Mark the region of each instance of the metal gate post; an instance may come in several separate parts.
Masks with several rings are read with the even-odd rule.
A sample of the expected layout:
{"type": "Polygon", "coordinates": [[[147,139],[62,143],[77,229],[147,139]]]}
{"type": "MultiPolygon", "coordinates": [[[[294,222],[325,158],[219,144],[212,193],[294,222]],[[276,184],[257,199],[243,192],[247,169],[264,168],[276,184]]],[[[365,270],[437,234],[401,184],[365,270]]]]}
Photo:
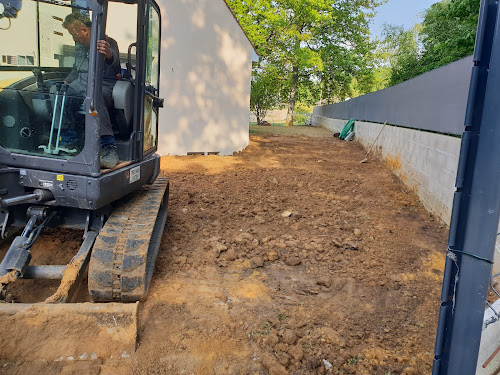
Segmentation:
{"type": "Polygon", "coordinates": [[[447,260],[445,269],[432,375],[470,375],[475,373],[479,350],[485,305],[491,273],[499,220],[500,198],[500,24],[497,0],[482,0],[468,103],[456,184],[456,188],[448,244],[447,260]]]}

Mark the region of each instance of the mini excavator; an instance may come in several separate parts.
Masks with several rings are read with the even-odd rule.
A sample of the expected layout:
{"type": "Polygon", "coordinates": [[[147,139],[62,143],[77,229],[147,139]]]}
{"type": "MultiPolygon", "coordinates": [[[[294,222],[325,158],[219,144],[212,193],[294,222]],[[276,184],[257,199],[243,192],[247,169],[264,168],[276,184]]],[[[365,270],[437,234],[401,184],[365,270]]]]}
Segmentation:
{"type": "Polygon", "coordinates": [[[161,19],[159,6],[152,0],[63,0],[0,0],[0,239],[12,241],[0,265],[0,331],[0,345],[24,346],[20,342],[8,343],[10,330],[26,330],[26,346],[34,359],[57,359],[37,356],[37,348],[61,340],[68,341],[69,321],[85,321],[88,327],[95,325],[95,335],[109,339],[109,345],[103,349],[91,348],[96,336],[86,340],[77,334],[73,343],[60,353],[61,358],[89,358],[127,355],[134,350],[138,302],[146,299],[167,215],[169,184],[166,178],[158,178],[161,158],[157,155],[158,113],[164,102],[159,96],[160,46],[161,19]],[[124,30],[136,30],[126,52],[120,55],[123,64],[112,94],[113,104],[109,110],[119,161],[114,169],[102,169],[100,163],[100,138],[104,57],[98,52],[97,41],[106,39],[106,25],[111,9],[130,10],[130,14],[114,13],[115,18],[132,19],[135,24],[126,24],[124,30]],[[84,234],[81,246],[68,265],[32,265],[30,250],[44,228],[69,228],[82,230],[84,234]],[[88,68],[84,73],[86,92],[70,94],[65,79],[75,66],[79,49],[72,37],[61,25],[69,13],[89,20],[87,25],[91,30],[91,41],[85,57],[88,68]],[[9,286],[20,279],[43,279],[62,280],[57,291],[43,303],[27,304],[4,302],[9,286]],[[36,325],[28,322],[34,316],[45,316],[40,329],[65,325],[64,334],[54,329],[41,344],[29,340],[36,325]],[[76,290],[88,274],[88,291],[93,303],[72,303],[76,290]],[[71,134],[72,144],[67,144],[67,134],[71,134]]]}

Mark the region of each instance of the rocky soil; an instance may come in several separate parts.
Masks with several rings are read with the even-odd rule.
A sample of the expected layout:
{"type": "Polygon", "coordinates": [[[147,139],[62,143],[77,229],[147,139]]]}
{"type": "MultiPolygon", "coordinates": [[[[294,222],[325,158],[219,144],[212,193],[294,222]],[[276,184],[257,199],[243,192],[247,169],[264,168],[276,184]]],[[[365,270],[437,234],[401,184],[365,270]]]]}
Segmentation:
{"type": "MultiPolygon", "coordinates": [[[[101,360],[75,363],[59,362],[2,362],[0,353],[0,373],[19,374],[29,373],[156,374],[298,374],[430,374],[446,246],[447,229],[425,211],[415,194],[404,187],[381,162],[371,159],[363,165],[364,151],[358,144],[334,139],[329,132],[303,127],[300,135],[274,135],[260,132],[259,127],[252,127],[251,143],[247,149],[232,157],[205,156],[165,157],[162,161],[162,173],[171,179],[169,216],[148,300],[141,307],[138,347],[134,356],[119,361],[101,360]]],[[[64,232],[43,237],[39,250],[51,243],[72,243],[82,235],[64,232]]],[[[18,286],[10,297],[17,302],[31,297],[18,286]]],[[[28,289],[37,288],[37,283],[26,281],[28,289]]]]}

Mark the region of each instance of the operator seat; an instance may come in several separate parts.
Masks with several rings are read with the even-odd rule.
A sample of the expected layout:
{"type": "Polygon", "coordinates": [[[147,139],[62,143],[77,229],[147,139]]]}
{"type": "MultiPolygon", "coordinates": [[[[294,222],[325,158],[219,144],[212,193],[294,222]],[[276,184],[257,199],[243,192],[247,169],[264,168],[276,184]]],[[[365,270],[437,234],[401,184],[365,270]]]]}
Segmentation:
{"type": "Polygon", "coordinates": [[[132,56],[132,49],[137,47],[135,42],[129,45],[128,49],[127,60],[125,64],[125,68],[123,74],[122,73],[123,78],[117,81],[114,86],[112,96],[115,109],[119,111],[121,119],[117,122],[124,122],[119,124],[118,125],[114,135],[127,140],[131,133],[132,133],[135,102],[135,74],[136,68],[132,56]]]}
{"type": "Polygon", "coordinates": [[[112,95],[115,110],[121,110],[124,116],[120,116],[124,123],[119,125],[116,130],[118,131],[118,135],[121,136],[128,137],[131,132],[133,122],[134,104],[134,85],[131,81],[122,79],[117,81],[114,85],[112,95]]]}

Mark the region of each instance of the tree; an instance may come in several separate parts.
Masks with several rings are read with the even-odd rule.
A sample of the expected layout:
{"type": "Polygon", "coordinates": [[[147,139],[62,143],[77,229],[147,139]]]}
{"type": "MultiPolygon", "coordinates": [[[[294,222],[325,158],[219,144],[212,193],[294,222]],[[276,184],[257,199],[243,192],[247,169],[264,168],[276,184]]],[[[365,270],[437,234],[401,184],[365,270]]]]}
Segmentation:
{"type": "Polygon", "coordinates": [[[391,68],[388,66],[378,66],[370,69],[366,71],[365,75],[357,78],[353,78],[351,84],[351,93],[350,97],[353,98],[372,92],[380,90],[386,88],[389,84],[391,77],[391,68]]]}
{"type": "Polygon", "coordinates": [[[472,54],[474,50],[480,4],[480,0],[445,0],[434,4],[425,12],[425,17],[422,26],[423,46],[424,52],[422,58],[422,67],[423,71],[428,71],[447,64],[472,54]]]}
{"type": "Polygon", "coordinates": [[[365,61],[363,57],[371,48],[369,37],[368,19],[373,15],[369,12],[383,1],[377,0],[259,0],[252,1],[236,0],[228,0],[229,5],[238,18],[241,24],[267,64],[274,66],[281,74],[282,82],[288,89],[288,102],[287,125],[292,125],[296,102],[300,91],[298,86],[309,80],[321,81],[325,89],[321,91],[329,96],[336,94],[341,97],[347,93],[351,77],[354,76],[364,68],[365,61]]]}
{"type": "Polygon", "coordinates": [[[267,70],[259,67],[254,70],[252,78],[251,87],[250,106],[251,110],[256,116],[258,125],[262,124],[267,112],[280,103],[279,86],[277,83],[277,78],[271,69],[267,70]]]}
{"type": "Polygon", "coordinates": [[[416,25],[412,28],[405,30],[403,26],[398,26],[385,24],[383,30],[382,34],[384,38],[382,47],[388,55],[388,60],[391,71],[389,85],[394,85],[414,77],[422,73],[422,69],[420,61],[421,55],[421,44],[419,31],[421,30],[421,25],[416,25]]]}
{"type": "Polygon", "coordinates": [[[480,4],[480,0],[444,0],[434,4],[424,12],[424,22],[406,30],[401,26],[385,25],[383,36],[382,48],[387,55],[386,63],[391,70],[390,86],[399,83],[472,54],[474,50],[480,4]]]}

